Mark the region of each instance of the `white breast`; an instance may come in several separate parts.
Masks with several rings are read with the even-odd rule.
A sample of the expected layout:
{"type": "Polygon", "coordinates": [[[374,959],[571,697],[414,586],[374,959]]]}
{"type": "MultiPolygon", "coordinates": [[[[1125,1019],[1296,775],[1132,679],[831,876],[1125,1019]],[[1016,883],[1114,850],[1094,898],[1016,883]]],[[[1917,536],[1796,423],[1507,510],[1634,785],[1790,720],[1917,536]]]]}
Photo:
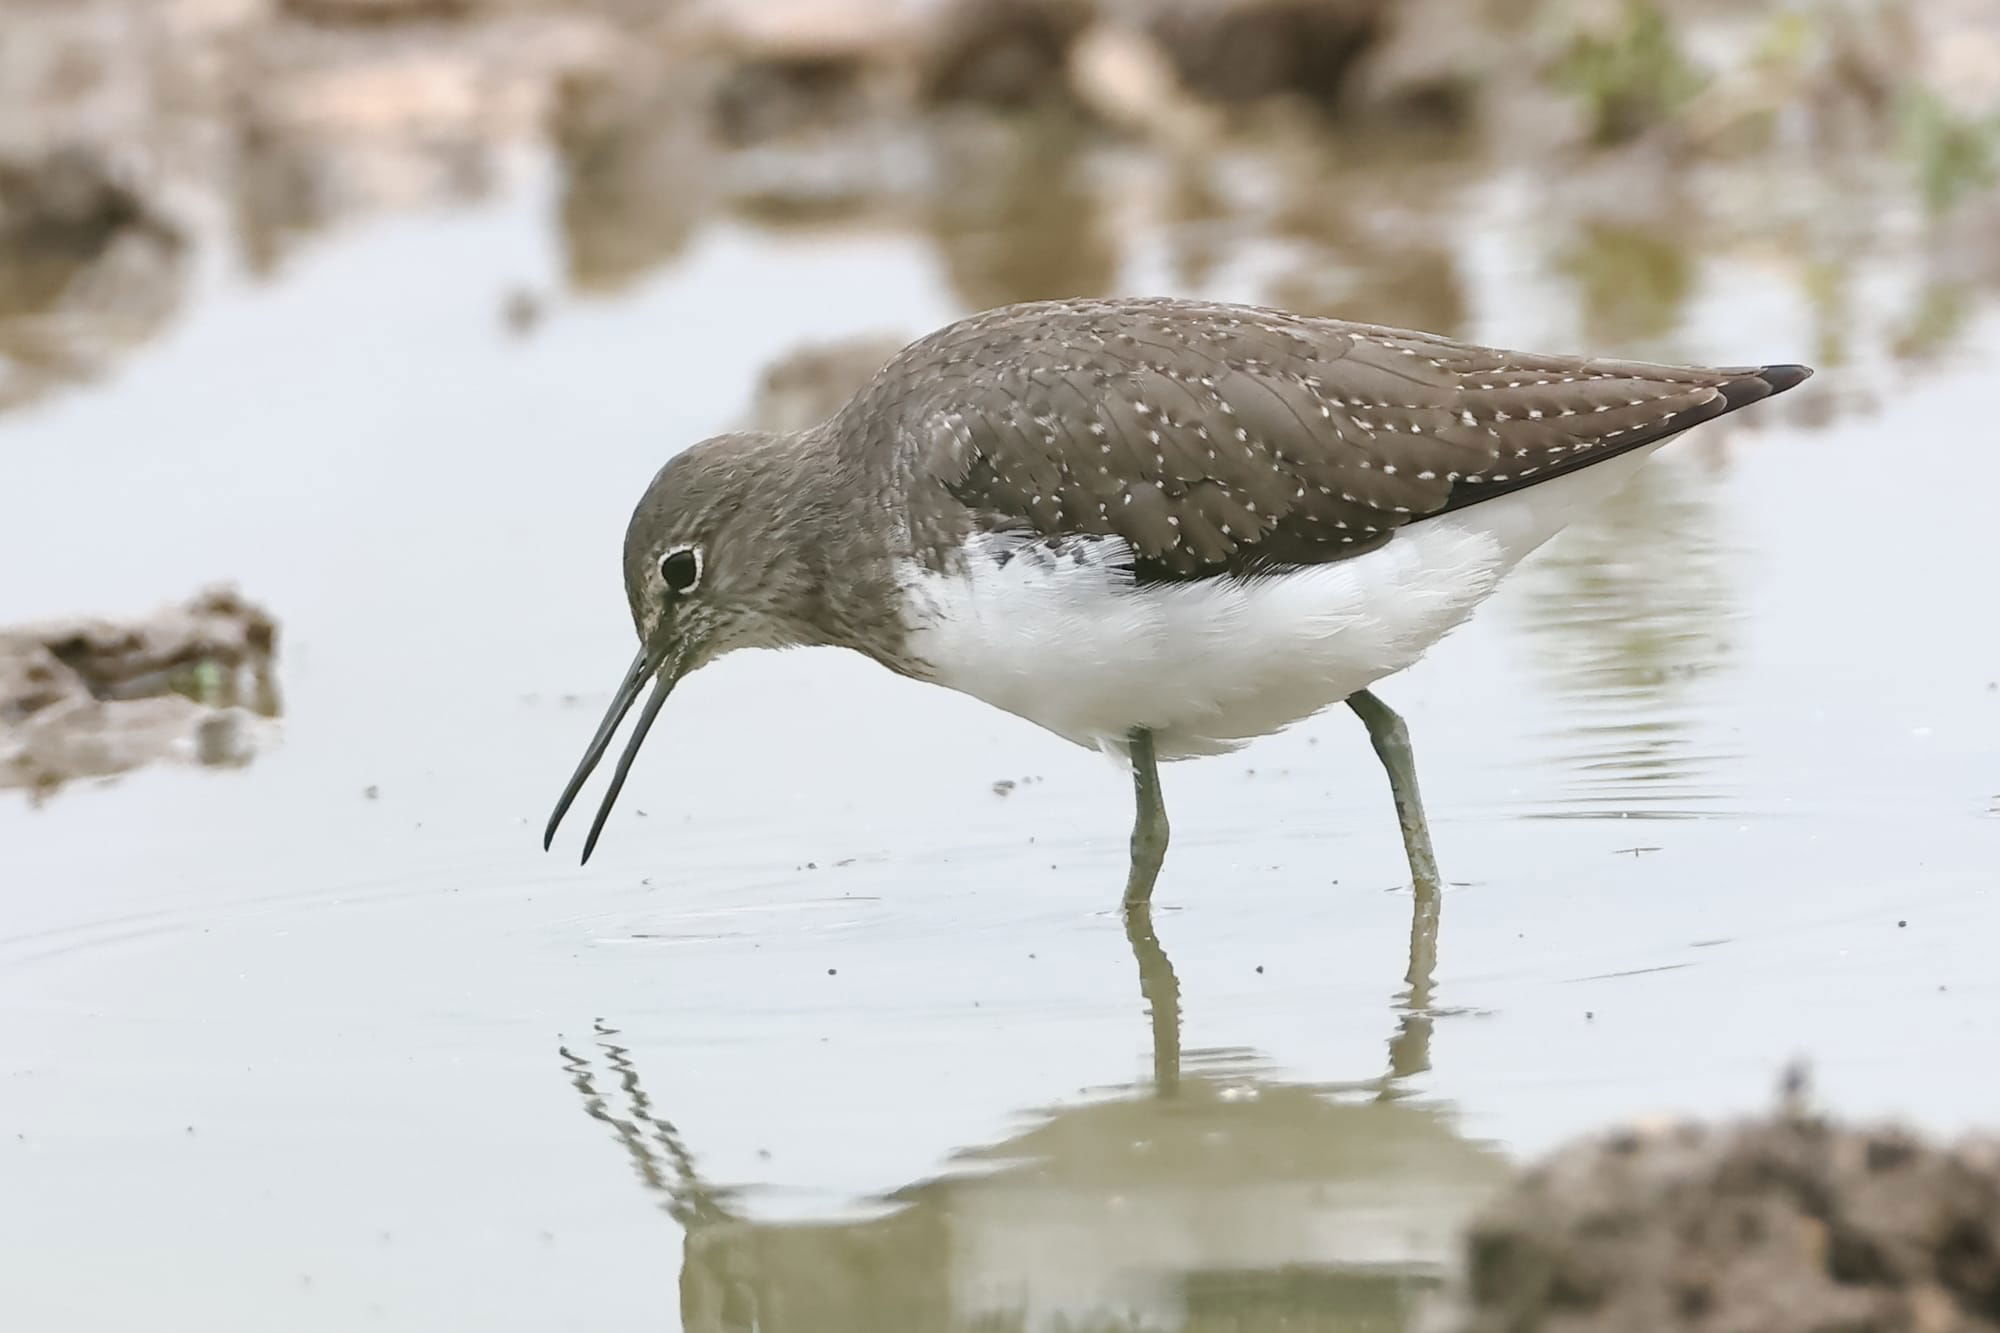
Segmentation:
{"type": "Polygon", "coordinates": [[[939,576],[911,565],[903,582],[911,607],[909,653],[929,666],[928,678],[1028,719],[1078,744],[1119,752],[1134,727],[1151,728],[1161,759],[1222,752],[1304,718],[1413,663],[1488,596],[1505,573],[1577,515],[1627,481],[1657,444],[1453,513],[1410,524],[1379,550],[1335,563],[1258,576],[1136,586],[1127,567],[1129,549],[1117,538],[1077,538],[1054,550],[1016,537],[977,536],[962,572],[939,576]]]}

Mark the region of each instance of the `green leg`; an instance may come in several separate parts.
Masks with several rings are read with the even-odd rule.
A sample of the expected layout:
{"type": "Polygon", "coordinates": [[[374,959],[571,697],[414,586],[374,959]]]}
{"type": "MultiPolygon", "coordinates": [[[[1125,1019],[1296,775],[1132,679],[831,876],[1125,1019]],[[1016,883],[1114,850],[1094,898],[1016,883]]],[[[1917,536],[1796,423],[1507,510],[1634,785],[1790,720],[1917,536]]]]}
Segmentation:
{"type": "Polygon", "coordinates": [[[1152,732],[1139,727],[1131,733],[1128,745],[1133,774],[1137,811],[1131,839],[1131,865],[1123,902],[1127,908],[1148,904],[1168,846],[1169,826],[1161,794],[1152,732]]]}
{"type": "Polygon", "coordinates": [[[1421,800],[1408,733],[1400,716],[1366,689],[1349,696],[1347,703],[1363,722],[1390,781],[1420,914],[1428,911],[1434,914],[1441,882],[1421,800]]]}

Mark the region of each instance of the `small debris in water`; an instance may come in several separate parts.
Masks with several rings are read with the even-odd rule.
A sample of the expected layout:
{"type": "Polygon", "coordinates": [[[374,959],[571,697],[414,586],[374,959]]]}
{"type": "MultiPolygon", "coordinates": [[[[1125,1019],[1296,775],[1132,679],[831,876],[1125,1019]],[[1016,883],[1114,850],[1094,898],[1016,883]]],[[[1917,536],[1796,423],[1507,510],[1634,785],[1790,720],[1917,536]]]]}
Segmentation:
{"type": "Polygon", "coordinates": [[[1015,788],[1017,784],[1013,779],[1001,779],[992,783],[992,790],[995,795],[1004,797],[1010,794],[1015,788]]]}
{"type": "Polygon", "coordinates": [[[518,288],[509,292],[503,304],[502,315],[503,322],[508,332],[517,336],[524,336],[532,332],[542,321],[546,312],[545,302],[536,293],[518,288]]]}
{"type": "Polygon", "coordinates": [[[827,970],[827,976],[837,976],[837,968],[829,967],[827,970]]]}
{"type": "Polygon", "coordinates": [[[379,786],[372,784],[364,788],[364,798],[370,800],[375,800],[379,799],[379,786]]]}

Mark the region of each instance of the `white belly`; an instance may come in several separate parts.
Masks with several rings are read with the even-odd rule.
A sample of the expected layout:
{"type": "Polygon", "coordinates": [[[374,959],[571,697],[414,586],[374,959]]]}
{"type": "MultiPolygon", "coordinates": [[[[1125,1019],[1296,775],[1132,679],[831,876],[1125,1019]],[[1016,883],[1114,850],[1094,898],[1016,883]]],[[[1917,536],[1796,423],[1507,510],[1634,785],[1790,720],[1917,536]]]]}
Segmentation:
{"type": "Polygon", "coordinates": [[[909,653],[929,666],[930,679],[1028,719],[1078,744],[1122,753],[1127,734],[1139,726],[1153,730],[1160,759],[1221,753],[1321,710],[1413,663],[1490,595],[1503,575],[1580,513],[1628,481],[1657,444],[1456,512],[1410,524],[1379,550],[1336,563],[1262,576],[1136,586],[1125,567],[1129,551],[1118,539],[1081,539],[1056,552],[1010,537],[979,537],[961,576],[912,571],[904,583],[913,607],[909,653]]]}

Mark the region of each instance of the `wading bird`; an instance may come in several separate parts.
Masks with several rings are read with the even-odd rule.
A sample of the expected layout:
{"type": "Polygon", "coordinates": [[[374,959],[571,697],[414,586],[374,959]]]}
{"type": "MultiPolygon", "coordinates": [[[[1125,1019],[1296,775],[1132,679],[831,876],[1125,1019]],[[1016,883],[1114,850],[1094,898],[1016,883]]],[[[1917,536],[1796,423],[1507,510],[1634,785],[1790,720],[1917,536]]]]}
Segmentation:
{"type": "Polygon", "coordinates": [[[678,679],[735,648],[834,645],[860,652],[895,672],[962,691],[1067,738],[1129,759],[1137,803],[1125,904],[1148,902],[1169,840],[1157,762],[1223,752],[1343,701],[1361,718],[1387,771],[1417,891],[1435,895],[1438,878],[1404,723],[1369,687],[1412,663],[1471,612],[1521,559],[1623,483],[1670,437],[1803,382],[1807,367],[1694,368],[1504,351],[1414,332],[1203,301],[1131,299],[1036,302],[976,314],[911,344],[825,423],[793,434],[739,433],[704,440],[669,460],[645,490],[624,537],[624,579],[640,647],[546,828],[545,845],[648,682],[653,686],[583,846],[587,861],[647,732],[678,679]]]}

